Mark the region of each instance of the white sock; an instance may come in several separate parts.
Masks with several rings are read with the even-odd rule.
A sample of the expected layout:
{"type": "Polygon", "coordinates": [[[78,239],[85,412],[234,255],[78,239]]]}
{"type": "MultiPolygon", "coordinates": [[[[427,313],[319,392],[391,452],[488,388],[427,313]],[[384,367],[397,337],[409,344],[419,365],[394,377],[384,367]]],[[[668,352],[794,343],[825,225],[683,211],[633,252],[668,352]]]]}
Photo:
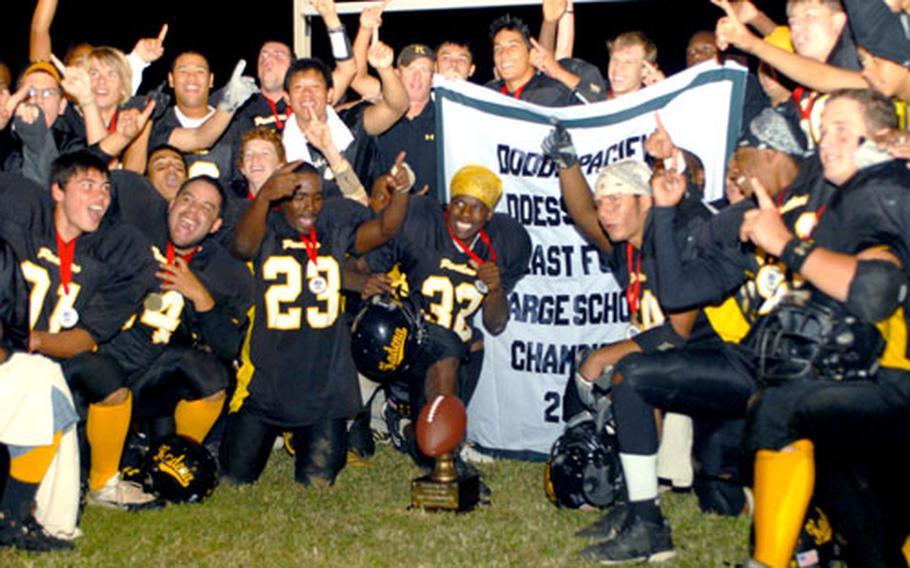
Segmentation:
{"type": "Polygon", "coordinates": [[[620,453],[619,457],[623,468],[630,502],[656,499],[658,495],[657,464],[657,454],[641,455],[620,453]]]}

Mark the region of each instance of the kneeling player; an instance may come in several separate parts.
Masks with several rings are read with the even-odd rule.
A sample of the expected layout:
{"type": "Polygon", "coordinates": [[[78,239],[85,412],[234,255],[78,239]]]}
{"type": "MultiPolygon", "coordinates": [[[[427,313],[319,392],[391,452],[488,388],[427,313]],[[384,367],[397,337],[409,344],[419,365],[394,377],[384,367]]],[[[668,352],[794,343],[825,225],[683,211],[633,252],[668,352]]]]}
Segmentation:
{"type": "Polygon", "coordinates": [[[235,255],[252,260],[257,287],[254,319],[242,352],[243,365],[238,376],[238,388],[232,399],[221,459],[226,477],[235,483],[251,483],[257,480],[265,466],[276,434],[291,430],[295,449],[295,480],[306,485],[316,482],[330,485],[345,463],[347,438],[346,419],[355,415],[361,406],[355,369],[350,354],[350,331],[341,317],[341,268],[348,253],[362,254],[380,245],[397,233],[407,210],[408,192],[395,192],[389,205],[380,218],[368,220],[368,210],[348,200],[324,200],[321,176],[312,166],[296,162],[279,169],[264,185],[238,223],[233,243],[235,255]],[[270,213],[274,204],[280,204],[280,212],[270,213]]]}
{"type": "Polygon", "coordinates": [[[116,362],[95,351],[95,347],[114,335],[140,302],[144,290],[139,275],[155,268],[145,260],[143,239],[134,229],[105,217],[111,200],[107,164],[90,153],[78,152],[61,156],[53,162],[50,189],[51,203],[43,189],[15,176],[0,176],[0,233],[16,251],[29,291],[28,298],[16,298],[29,306],[29,350],[59,360],[80,410],[86,409],[86,437],[91,451],[88,502],[105,506],[128,508],[149,504],[155,497],[142,491],[139,485],[122,480],[119,475],[120,459],[131,416],[131,397],[116,362]]]}
{"type": "MultiPolygon", "coordinates": [[[[509,316],[507,294],[527,272],[531,249],[530,239],[524,228],[510,217],[493,211],[502,194],[502,181],[491,171],[481,166],[469,165],[458,170],[451,181],[451,200],[446,212],[431,198],[414,196],[402,233],[388,245],[366,256],[369,270],[384,274],[373,279],[366,294],[390,290],[390,279],[383,275],[397,264],[401,272],[406,275],[409,289],[421,295],[426,316],[429,321],[427,341],[418,359],[406,372],[411,408],[411,419],[415,420],[422,403],[440,394],[460,396],[467,405],[478,379],[483,356],[482,340],[474,326],[474,315],[483,306],[483,325],[490,334],[500,334],[507,325],[509,316]],[[471,373],[460,373],[464,366],[468,366],[471,373]]],[[[383,196],[374,194],[374,208],[382,208],[383,196]]],[[[412,444],[404,442],[418,460],[423,461],[412,444]]]]}
{"type": "Polygon", "coordinates": [[[212,236],[219,230],[225,201],[224,191],[215,178],[195,177],[183,183],[168,206],[167,217],[146,224],[152,246],[146,254],[159,266],[159,273],[146,275],[147,294],[142,308],[129,320],[125,330],[101,347],[101,352],[115,358],[126,372],[128,385],[134,396],[137,418],[146,419],[174,415],[177,433],[202,443],[222,410],[228,378],[226,366],[237,356],[244,331],[247,311],[252,302],[252,278],[243,263],[232,257],[212,236]]]}
{"type": "MultiPolygon", "coordinates": [[[[0,442],[6,444],[10,455],[9,470],[0,472],[0,478],[5,478],[0,507],[0,546],[9,546],[37,552],[72,548],[72,544],[48,533],[69,539],[77,535],[76,523],[78,508],[78,453],[73,428],[79,419],[59,365],[44,357],[14,351],[25,347],[27,335],[27,313],[15,297],[28,294],[15,255],[5,242],[0,241],[0,337],[0,442]],[[65,492],[59,492],[53,504],[46,497],[36,508],[36,497],[41,483],[53,483],[65,480],[67,468],[72,480],[68,500],[65,492]],[[70,468],[61,465],[55,478],[46,480],[48,471],[58,451],[65,433],[68,437],[70,468]]],[[[66,486],[54,485],[58,489],[66,486]]]]}

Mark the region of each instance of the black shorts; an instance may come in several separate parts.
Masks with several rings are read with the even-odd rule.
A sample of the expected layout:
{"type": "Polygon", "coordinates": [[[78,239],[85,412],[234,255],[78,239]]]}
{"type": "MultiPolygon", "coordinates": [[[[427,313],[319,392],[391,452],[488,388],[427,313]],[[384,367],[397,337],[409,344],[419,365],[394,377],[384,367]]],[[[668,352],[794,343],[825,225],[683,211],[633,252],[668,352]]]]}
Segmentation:
{"type": "Polygon", "coordinates": [[[223,363],[213,354],[196,348],[175,346],[167,348],[148,368],[129,377],[127,384],[133,394],[134,415],[141,419],[154,418],[171,415],[180,400],[196,400],[208,397],[227,387],[228,381],[228,373],[223,363]]]}

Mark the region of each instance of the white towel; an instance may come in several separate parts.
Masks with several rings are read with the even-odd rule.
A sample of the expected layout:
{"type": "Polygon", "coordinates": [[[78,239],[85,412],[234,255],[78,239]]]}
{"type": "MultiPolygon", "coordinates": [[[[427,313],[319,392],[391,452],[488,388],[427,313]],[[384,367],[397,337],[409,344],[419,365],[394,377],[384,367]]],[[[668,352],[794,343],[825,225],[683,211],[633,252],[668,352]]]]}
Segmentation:
{"type": "MultiPolygon", "coordinates": [[[[308,147],[306,137],[297,122],[296,117],[292,114],[287,120],[282,137],[286,155],[287,161],[302,160],[310,164],[314,162],[308,147]]],[[[326,121],[333,141],[339,152],[343,152],[354,140],[353,135],[332,107],[326,107],[326,121]]]]}

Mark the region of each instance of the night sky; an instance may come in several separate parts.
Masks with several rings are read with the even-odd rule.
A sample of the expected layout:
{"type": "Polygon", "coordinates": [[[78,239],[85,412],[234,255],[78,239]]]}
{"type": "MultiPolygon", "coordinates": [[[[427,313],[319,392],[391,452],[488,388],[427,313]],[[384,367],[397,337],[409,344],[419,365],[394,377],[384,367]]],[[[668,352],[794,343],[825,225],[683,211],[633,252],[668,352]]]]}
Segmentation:
{"type": "MultiPolygon", "coordinates": [[[[216,88],[224,83],[237,59],[246,58],[254,76],[257,51],[264,40],[272,38],[293,42],[292,0],[270,0],[243,3],[248,6],[270,6],[257,14],[226,10],[232,3],[210,0],[155,0],[151,2],[117,2],[110,0],[59,0],[58,12],[52,28],[54,51],[61,58],[71,44],[83,41],[98,45],[111,45],[129,52],[138,37],[154,37],[164,22],[170,23],[164,58],[146,71],[143,91],[165,79],[169,62],[182,50],[193,49],[207,55],[216,74],[216,88]]],[[[607,57],[604,41],[623,31],[640,28],[657,42],[659,49],[659,65],[668,74],[685,67],[684,51],[689,36],[697,30],[713,27],[721,12],[706,0],[642,0],[637,2],[580,4],[575,7],[577,25],[575,54],[605,69],[607,57]]],[[[383,39],[397,50],[411,42],[434,44],[447,35],[471,40],[477,66],[475,81],[484,82],[491,77],[491,53],[487,32],[488,23],[505,11],[524,18],[536,35],[541,21],[540,7],[520,7],[443,11],[386,13],[382,31],[383,39]]],[[[5,0],[0,21],[0,58],[17,73],[26,62],[29,26],[34,2],[27,0],[5,0]]],[[[328,42],[320,21],[313,36],[314,54],[328,56],[328,42]]],[[[781,21],[783,1],[755,2],[781,21]]],[[[357,16],[342,16],[352,38],[357,28],[357,16]]]]}

